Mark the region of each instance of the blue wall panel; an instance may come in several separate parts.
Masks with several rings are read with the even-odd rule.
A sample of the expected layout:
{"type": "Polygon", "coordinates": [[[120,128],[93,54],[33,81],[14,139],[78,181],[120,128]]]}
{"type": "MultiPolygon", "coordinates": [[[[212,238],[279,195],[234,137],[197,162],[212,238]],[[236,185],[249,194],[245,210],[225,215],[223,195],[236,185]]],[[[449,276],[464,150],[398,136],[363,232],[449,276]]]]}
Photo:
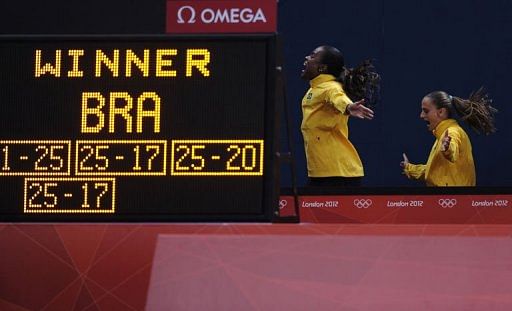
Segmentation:
{"type": "Polygon", "coordinates": [[[368,0],[354,1],[288,1],[279,1],[279,31],[283,37],[289,104],[294,117],[294,144],[297,155],[298,180],[301,185],[306,183],[306,166],[300,132],[300,101],[308,86],[299,76],[305,56],[317,46],[326,44],[338,47],[345,55],[347,66],[352,67],[365,58],[373,58],[382,78],[382,98],[376,109],[376,118],[372,121],[350,120],[350,138],[358,150],[365,166],[366,175],[364,184],[370,186],[422,185],[408,180],[402,174],[399,166],[402,152],[406,152],[412,162],[425,162],[435,138],[427,131],[425,123],[419,118],[421,98],[432,90],[444,90],[453,95],[466,98],[472,90],[485,86],[500,112],[496,117],[498,132],[490,136],[481,136],[466,127],[472,140],[477,171],[477,184],[483,186],[512,186],[512,167],[508,163],[512,157],[512,126],[508,119],[512,117],[510,88],[512,67],[512,1],[467,1],[463,0],[401,1],[368,0]]]}

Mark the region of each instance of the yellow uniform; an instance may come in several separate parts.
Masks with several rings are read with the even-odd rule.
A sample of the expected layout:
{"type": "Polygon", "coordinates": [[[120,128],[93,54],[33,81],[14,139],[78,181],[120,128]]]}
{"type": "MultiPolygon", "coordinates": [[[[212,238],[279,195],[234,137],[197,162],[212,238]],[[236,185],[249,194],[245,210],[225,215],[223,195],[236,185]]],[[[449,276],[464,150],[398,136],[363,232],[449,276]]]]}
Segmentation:
{"type": "Polygon", "coordinates": [[[349,115],[345,113],[348,105],[352,102],[345,93],[340,83],[336,81],[334,76],[327,74],[321,74],[310,81],[310,88],[302,100],[303,121],[301,127],[305,145],[305,151],[309,177],[359,177],[364,176],[363,166],[356,150],[348,138],[348,123],[349,115]]]}
{"type": "Polygon", "coordinates": [[[439,123],[433,133],[436,138],[436,140],[432,148],[426,165],[422,164],[418,165],[408,164],[404,167],[404,172],[409,178],[414,179],[424,180],[427,186],[475,186],[476,180],[475,168],[472,153],[472,148],[471,143],[467,134],[454,119],[446,119],[439,123]],[[442,140],[447,130],[451,139],[449,147],[444,153],[441,150],[442,144],[442,140]]]}

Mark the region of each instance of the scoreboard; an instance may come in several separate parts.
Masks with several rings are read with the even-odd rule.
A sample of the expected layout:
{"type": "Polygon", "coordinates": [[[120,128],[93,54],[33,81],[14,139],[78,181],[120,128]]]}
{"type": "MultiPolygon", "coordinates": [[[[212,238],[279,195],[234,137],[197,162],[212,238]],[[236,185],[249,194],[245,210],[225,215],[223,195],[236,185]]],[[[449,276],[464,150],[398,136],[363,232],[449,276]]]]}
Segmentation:
{"type": "Polygon", "coordinates": [[[274,174],[275,134],[275,38],[271,35],[226,36],[0,36],[0,221],[269,221],[277,199],[274,174]]]}

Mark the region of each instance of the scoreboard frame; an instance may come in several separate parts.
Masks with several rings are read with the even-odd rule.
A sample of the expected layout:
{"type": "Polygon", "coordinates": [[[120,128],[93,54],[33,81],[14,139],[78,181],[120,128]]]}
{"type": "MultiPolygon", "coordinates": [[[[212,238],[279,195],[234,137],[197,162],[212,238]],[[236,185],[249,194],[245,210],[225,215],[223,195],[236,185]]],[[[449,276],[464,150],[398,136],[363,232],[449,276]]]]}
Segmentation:
{"type": "MultiPolygon", "coordinates": [[[[214,35],[0,35],[0,50],[11,44],[34,47],[41,43],[56,42],[64,45],[68,42],[88,44],[93,43],[108,44],[136,42],[140,43],[149,42],[189,42],[193,45],[199,42],[231,45],[260,43],[265,46],[264,53],[261,57],[265,59],[264,94],[264,103],[259,113],[263,114],[264,125],[262,137],[236,137],[236,132],[232,138],[220,137],[206,137],[206,147],[233,142],[250,143],[250,152],[260,152],[251,158],[259,158],[254,172],[242,173],[225,172],[200,174],[172,174],[174,151],[168,151],[175,141],[189,144],[198,141],[187,137],[146,137],[125,135],[119,139],[106,134],[88,136],[83,133],[64,134],[57,138],[47,137],[43,126],[38,134],[33,137],[11,138],[10,133],[0,130],[0,140],[11,143],[20,143],[55,142],[51,147],[60,152],[64,148],[68,155],[65,172],[25,172],[5,174],[0,173],[0,183],[4,180],[21,184],[20,205],[14,213],[11,205],[7,207],[0,201],[0,221],[47,222],[141,222],[210,221],[263,222],[272,221],[278,202],[278,162],[276,156],[278,145],[277,125],[279,109],[276,104],[276,53],[276,34],[268,34],[214,35]],[[123,208],[116,197],[134,195],[122,191],[123,180],[128,178],[141,180],[141,186],[153,178],[174,178],[175,182],[194,183],[197,179],[209,178],[214,184],[216,180],[234,178],[242,180],[257,178],[261,181],[257,187],[248,186],[246,194],[259,197],[259,205],[246,209],[240,205],[237,213],[233,207],[226,210],[213,202],[210,208],[203,209],[204,212],[155,213],[147,212],[145,206],[136,206],[127,213],[123,213],[123,208]],[[100,172],[96,174],[78,170],[79,145],[86,142],[91,149],[98,143],[106,143],[110,141],[117,145],[123,145],[156,141],[167,153],[167,160],[158,172],[135,174],[129,174],[121,172],[100,172]],[[50,190],[59,188],[61,183],[66,187],[77,183],[103,181],[102,185],[111,185],[114,191],[109,198],[113,203],[112,209],[103,209],[97,213],[67,208],[62,212],[51,210],[52,204],[47,199],[56,200],[50,190]],[[42,208],[40,213],[32,209],[27,213],[27,205],[31,197],[38,197],[26,192],[32,184],[40,192],[49,208],[42,208]],[[59,146],[66,143],[66,147],[59,146]]],[[[216,187],[228,197],[230,189],[228,185],[224,190],[217,182],[216,187]]],[[[216,72],[217,76],[222,73],[227,79],[231,76],[230,72],[216,72]]],[[[205,195],[200,193],[191,193],[190,197],[205,195]]],[[[250,75],[250,68],[238,68],[246,71],[250,75]]],[[[56,155],[48,158],[55,160],[60,158],[56,155]]],[[[238,205],[236,197],[231,204],[238,205]]],[[[3,82],[0,74],[0,88],[3,82]]],[[[2,93],[0,89],[0,101],[2,101],[2,93]]],[[[179,102],[187,102],[185,97],[179,102]]],[[[237,196],[244,195],[239,190],[237,196]]],[[[71,197],[72,192],[64,194],[71,197]]],[[[163,206],[169,202],[160,202],[163,206]]],[[[33,203],[35,207],[41,205],[33,203]]],[[[177,75],[176,79],[183,78],[177,75]]],[[[244,199],[239,202],[248,202],[244,199]]]]}

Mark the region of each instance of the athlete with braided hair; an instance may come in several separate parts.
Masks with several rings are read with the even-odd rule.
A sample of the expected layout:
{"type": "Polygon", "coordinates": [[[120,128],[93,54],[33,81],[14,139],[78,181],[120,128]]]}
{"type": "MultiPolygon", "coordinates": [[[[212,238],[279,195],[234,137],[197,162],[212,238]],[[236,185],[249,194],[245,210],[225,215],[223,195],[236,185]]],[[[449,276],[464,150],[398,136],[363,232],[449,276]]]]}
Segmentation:
{"type": "Polygon", "coordinates": [[[490,134],[495,132],[494,119],[494,114],[498,111],[491,106],[491,100],[482,88],[471,94],[468,99],[464,99],[450,95],[442,91],[431,92],[423,98],[421,105],[422,109],[420,118],[426,121],[428,128],[436,138],[428,159],[427,164],[411,164],[404,152],[401,166],[405,175],[411,179],[425,180],[427,186],[476,186],[475,168],[473,159],[471,142],[468,136],[455,119],[457,118],[465,122],[478,133],[490,134]]]}
{"type": "Polygon", "coordinates": [[[328,186],[347,187],[360,186],[364,173],[362,163],[356,150],[348,138],[348,124],[349,116],[365,119],[372,119],[374,112],[363,104],[371,105],[377,101],[380,78],[378,74],[373,71],[373,67],[370,61],[366,61],[354,70],[345,68],[343,54],[337,49],[330,46],[321,46],[305,57],[304,68],[301,75],[303,79],[310,81],[310,87],[302,101],[303,118],[301,128],[304,140],[310,186],[328,186]]]}

